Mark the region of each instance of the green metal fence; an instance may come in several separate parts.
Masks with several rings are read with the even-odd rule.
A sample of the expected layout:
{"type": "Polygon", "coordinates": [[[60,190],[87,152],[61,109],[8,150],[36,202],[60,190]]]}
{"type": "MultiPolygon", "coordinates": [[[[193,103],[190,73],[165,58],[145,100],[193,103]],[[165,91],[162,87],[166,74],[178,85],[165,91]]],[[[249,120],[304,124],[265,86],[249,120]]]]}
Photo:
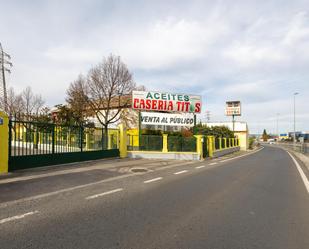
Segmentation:
{"type": "Polygon", "coordinates": [[[128,135],[128,140],[127,149],[130,151],[138,150],[145,151],[162,151],[163,147],[163,139],[161,135],[128,135]]]}
{"type": "Polygon", "coordinates": [[[222,138],[216,137],[215,140],[215,150],[219,150],[220,148],[220,141],[218,141],[222,138]]]}
{"type": "Polygon", "coordinates": [[[227,148],[231,147],[230,140],[229,138],[226,139],[227,147],[227,148]]]}
{"type": "Polygon", "coordinates": [[[205,158],[209,156],[208,146],[207,137],[208,136],[204,136],[203,139],[203,158],[205,158]]]}
{"type": "Polygon", "coordinates": [[[225,141],[225,139],[223,137],[221,140],[221,148],[224,149],[226,148],[225,141]]]}
{"type": "Polygon", "coordinates": [[[118,142],[118,131],[111,131],[110,134],[104,134],[104,128],[98,128],[78,126],[72,126],[58,125],[50,123],[46,123],[23,121],[10,120],[9,125],[9,166],[10,170],[55,164],[86,160],[97,159],[101,157],[116,156],[120,153],[117,148],[118,142]],[[110,151],[111,153],[106,152],[102,153],[104,151],[110,151]]]}
{"type": "Polygon", "coordinates": [[[168,151],[175,152],[196,152],[196,138],[194,137],[188,137],[172,136],[168,136],[168,151]]]}

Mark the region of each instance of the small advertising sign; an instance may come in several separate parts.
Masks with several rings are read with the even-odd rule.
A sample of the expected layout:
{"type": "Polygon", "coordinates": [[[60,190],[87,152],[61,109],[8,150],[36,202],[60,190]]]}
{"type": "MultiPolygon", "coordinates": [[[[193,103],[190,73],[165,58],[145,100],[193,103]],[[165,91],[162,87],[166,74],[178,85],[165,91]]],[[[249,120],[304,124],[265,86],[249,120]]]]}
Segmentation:
{"type": "Polygon", "coordinates": [[[226,104],[225,115],[228,116],[241,116],[241,102],[239,101],[227,101],[226,104]]]}
{"type": "Polygon", "coordinates": [[[172,114],[168,113],[148,112],[141,112],[141,124],[148,125],[155,125],[176,126],[183,126],[190,127],[194,126],[194,115],[192,114],[172,114]]]}
{"type": "Polygon", "coordinates": [[[133,91],[132,96],[132,108],[134,109],[150,111],[158,111],[173,112],[196,113],[200,113],[202,104],[201,101],[201,96],[197,95],[180,94],[166,93],[157,92],[137,91],[133,91]]]}
{"type": "Polygon", "coordinates": [[[3,125],[4,123],[3,117],[2,119],[0,116],[0,125],[3,125]]]}

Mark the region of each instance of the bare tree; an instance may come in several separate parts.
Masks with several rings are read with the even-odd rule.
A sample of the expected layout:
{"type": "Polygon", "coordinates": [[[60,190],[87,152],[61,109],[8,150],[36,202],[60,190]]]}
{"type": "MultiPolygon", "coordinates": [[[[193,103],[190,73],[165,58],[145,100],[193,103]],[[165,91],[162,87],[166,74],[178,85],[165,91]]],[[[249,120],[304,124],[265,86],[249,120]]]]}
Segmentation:
{"type": "Polygon", "coordinates": [[[131,97],[130,95],[135,86],[132,75],[125,64],[121,60],[119,56],[110,55],[108,58],[104,58],[103,61],[91,69],[88,75],[87,84],[87,89],[85,89],[84,93],[87,97],[88,104],[98,120],[105,130],[105,134],[107,135],[108,127],[109,125],[118,121],[121,119],[121,111],[129,106],[131,101],[131,97]]]}
{"type": "Polygon", "coordinates": [[[43,107],[45,102],[42,97],[41,95],[37,94],[35,95],[32,91],[31,87],[28,86],[21,94],[24,106],[24,113],[26,117],[26,119],[30,119],[32,114],[38,115],[41,110],[43,107]]]}
{"type": "Polygon", "coordinates": [[[87,88],[86,84],[87,80],[86,79],[83,75],[79,75],[77,79],[73,82],[70,85],[66,93],[67,93],[66,101],[69,105],[69,107],[71,110],[73,114],[75,120],[77,124],[82,124],[86,121],[87,117],[91,115],[91,111],[89,107],[88,108],[87,93],[87,88]]]}
{"type": "Polygon", "coordinates": [[[8,89],[7,96],[7,111],[9,116],[12,116],[17,115],[23,112],[24,104],[23,105],[23,100],[21,94],[16,94],[14,90],[15,89],[11,87],[8,89]]]}

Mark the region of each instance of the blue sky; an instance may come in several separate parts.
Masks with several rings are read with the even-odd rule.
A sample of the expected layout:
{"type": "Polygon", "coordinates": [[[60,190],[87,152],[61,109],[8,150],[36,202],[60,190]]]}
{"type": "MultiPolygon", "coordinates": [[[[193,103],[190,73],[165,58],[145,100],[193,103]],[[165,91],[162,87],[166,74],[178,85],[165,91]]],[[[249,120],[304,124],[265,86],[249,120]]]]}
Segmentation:
{"type": "Polygon", "coordinates": [[[148,90],[166,91],[197,94],[203,95],[203,112],[210,110],[212,121],[221,121],[229,119],[224,116],[225,100],[242,100],[243,115],[239,120],[247,121],[251,132],[256,133],[264,128],[275,133],[277,116],[279,112],[279,131],[284,132],[293,129],[293,92],[299,92],[297,99],[297,130],[309,131],[308,97],[309,93],[309,1],[303,1],[164,1],[6,1],[0,0],[2,12],[0,19],[0,39],[6,51],[11,54],[14,66],[9,81],[9,85],[20,91],[29,84],[37,93],[41,93],[49,106],[64,102],[65,92],[70,82],[74,80],[79,73],[87,73],[89,68],[111,53],[120,55],[134,75],[137,84],[146,86],[148,90]]]}

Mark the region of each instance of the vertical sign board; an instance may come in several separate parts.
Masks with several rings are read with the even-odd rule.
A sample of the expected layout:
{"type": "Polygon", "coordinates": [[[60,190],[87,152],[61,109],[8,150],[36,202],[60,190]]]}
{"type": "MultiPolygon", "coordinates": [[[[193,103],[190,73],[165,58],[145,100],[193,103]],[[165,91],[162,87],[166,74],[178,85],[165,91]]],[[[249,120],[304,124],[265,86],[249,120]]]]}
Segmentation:
{"type": "Polygon", "coordinates": [[[228,116],[241,116],[241,102],[239,101],[227,101],[226,104],[225,115],[228,116]]]}
{"type": "Polygon", "coordinates": [[[171,112],[194,113],[201,113],[201,108],[202,104],[201,100],[201,96],[197,95],[180,94],[166,93],[157,92],[137,91],[133,91],[132,96],[132,109],[151,111],[171,112]]]}
{"type": "Polygon", "coordinates": [[[225,112],[226,116],[232,116],[233,132],[235,131],[235,116],[241,116],[241,102],[239,101],[227,101],[226,103],[226,107],[225,112]]]}
{"type": "Polygon", "coordinates": [[[2,119],[0,116],[0,125],[3,125],[4,123],[3,117],[2,119]]]}

